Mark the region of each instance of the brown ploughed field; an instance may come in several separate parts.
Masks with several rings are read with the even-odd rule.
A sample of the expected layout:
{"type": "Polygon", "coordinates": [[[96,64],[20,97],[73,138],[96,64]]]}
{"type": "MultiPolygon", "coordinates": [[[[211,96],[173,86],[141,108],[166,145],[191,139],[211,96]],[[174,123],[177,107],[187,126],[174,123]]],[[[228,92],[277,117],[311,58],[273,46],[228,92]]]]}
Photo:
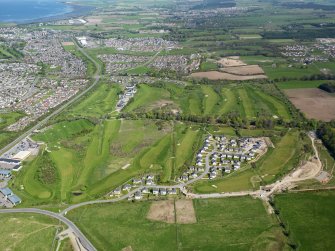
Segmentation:
{"type": "Polygon", "coordinates": [[[325,121],[329,121],[335,118],[335,96],[330,95],[326,92],[316,88],[308,88],[304,89],[289,89],[284,91],[292,103],[300,110],[304,113],[307,118],[311,119],[315,119],[325,121]]]}

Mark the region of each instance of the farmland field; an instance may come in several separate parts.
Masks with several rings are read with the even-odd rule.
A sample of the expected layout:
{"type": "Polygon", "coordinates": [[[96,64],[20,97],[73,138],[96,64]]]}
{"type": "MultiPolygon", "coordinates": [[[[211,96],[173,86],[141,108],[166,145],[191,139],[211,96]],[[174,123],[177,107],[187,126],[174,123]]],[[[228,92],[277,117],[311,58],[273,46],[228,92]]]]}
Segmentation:
{"type": "Polygon", "coordinates": [[[330,121],[335,118],[335,110],[332,108],[335,107],[335,97],[326,92],[316,88],[309,88],[305,89],[291,89],[285,90],[285,92],[293,104],[306,115],[307,118],[311,119],[315,119],[325,121],[330,121]]]}
{"type": "Polygon", "coordinates": [[[332,223],[335,222],[334,204],[335,200],[335,195],[334,191],[326,191],[322,192],[292,193],[275,196],[275,202],[276,208],[278,208],[280,213],[280,217],[290,232],[291,237],[300,250],[332,250],[335,244],[333,236],[335,234],[335,230],[332,223]]]}
{"type": "Polygon", "coordinates": [[[120,250],[126,247],[130,247],[135,250],[174,250],[178,247],[181,250],[217,250],[217,246],[224,250],[234,247],[234,250],[250,250],[250,248],[257,250],[281,250],[285,245],[285,239],[281,233],[274,219],[266,213],[261,201],[247,197],[240,198],[193,200],[197,222],[192,224],[184,224],[168,223],[153,221],[146,219],[151,203],[150,201],[135,203],[118,203],[109,205],[97,206],[91,206],[72,211],[67,215],[74,221],[96,246],[99,250],[120,250]],[[155,234],[151,234],[154,229],[155,234]],[[239,234],[242,230],[243,235],[239,234]]]}

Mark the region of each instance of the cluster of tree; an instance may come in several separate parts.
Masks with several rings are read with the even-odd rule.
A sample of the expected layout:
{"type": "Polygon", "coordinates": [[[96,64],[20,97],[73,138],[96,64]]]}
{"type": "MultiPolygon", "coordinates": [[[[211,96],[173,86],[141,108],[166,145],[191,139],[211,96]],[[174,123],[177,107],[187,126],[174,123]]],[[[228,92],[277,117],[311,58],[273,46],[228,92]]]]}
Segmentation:
{"type": "Polygon", "coordinates": [[[317,136],[321,139],[328,150],[333,157],[335,157],[335,132],[331,126],[331,123],[329,124],[324,123],[320,125],[317,130],[317,136]]]}
{"type": "Polygon", "coordinates": [[[209,9],[218,8],[229,8],[234,7],[236,6],[236,2],[233,0],[206,0],[199,4],[198,4],[191,8],[193,10],[209,9]]]}
{"type": "Polygon", "coordinates": [[[283,126],[288,127],[301,128],[307,130],[313,130],[316,126],[315,124],[316,122],[312,120],[297,119],[290,121],[285,121],[281,118],[275,119],[271,117],[263,116],[258,116],[256,119],[250,120],[243,118],[236,112],[231,112],[223,116],[216,117],[210,116],[205,116],[185,114],[175,113],[171,112],[157,111],[151,111],[149,112],[138,112],[136,113],[132,112],[126,113],[124,112],[119,115],[119,118],[130,119],[144,119],[165,120],[169,120],[184,121],[196,123],[206,124],[231,126],[237,129],[240,128],[247,128],[251,127],[267,129],[272,129],[276,126],[283,126]]]}
{"type": "Polygon", "coordinates": [[[292,80],[312,81],[315,80],[333,80],[335,79],[335,75],[331,74],[314,74],[310,75],[305,75],[301,77],[290,77],[282,76],[284,77],[274,79],[274,82],[280,82],[292,80]]]}
{"type": "Polygon", "coordinates": [[[320,10],[333,11],[335,10],[335,6],[333,5],[328,5],[310,2],[301,2],[295,1],[297,2],[292,1],[294,2],[286,2],[281,4],[281,5],[290,9],[298,8],[303,9],[309,9],[320,10]]]}
{"type": "Polygon", "coordinates": [[[45,152],[39,157],[38,162],[38,168],[36,174],[35,172],[36,178],[37,180],[46,185],[52,185],[56,183],[59,177],[58,178],[58,173],[54,163],[53,162],[47,152],[45,152]]]}
{"type": "Polygon", "coordinates": [[[309,40],[322,37],[334,37],[335,35],[335,27],[323,27],[325,28],[320,28],[302,29],[298,30],[280,31],[269,31],[262,33],[262,36],[266,39],[294,39],[309,40]]]}
{"type": "Polygon", "coordinates": [[[321,89],[327,92],[331,93],[335,93],[335,83],[326,83],[322,84],[318,87],[321,89]]]}

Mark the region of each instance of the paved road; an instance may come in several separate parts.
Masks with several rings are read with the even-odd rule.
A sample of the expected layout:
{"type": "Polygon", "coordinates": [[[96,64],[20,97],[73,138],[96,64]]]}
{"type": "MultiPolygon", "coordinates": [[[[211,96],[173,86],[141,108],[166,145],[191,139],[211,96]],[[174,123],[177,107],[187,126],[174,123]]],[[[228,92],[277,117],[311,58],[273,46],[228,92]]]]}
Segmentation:
{"type": "Polygon", "coordinates": [[[4,214],[5,213],[35,213],[44,215],[57,219],[62,222],[66,225],[73,231],[80,242],[85,249],[89,251],[96,251],[95,247],[93,245],[83,234],[77,227],[73,222],[61,215],[50,211],[40,209],[32,208],[25,208],[23,209],[4,209],[0,210],[0,213],[4,214]]]}
{"type": "Polygon", "coordinates": [[[61,106],[56,110],[43,119],[31,128],[26,131],[22,134],[16,139],[6,146],[0,150],[0,155],[4,154],[6,152],[32,133],[35,130],[40,128],[44,125],[53,117],[57,115],[72,104],[79,99],[93,88],[99,82],[100,78],[101,70],[101,66],[89,55],[81,48],[76,44],[78,50],[82,52],[87,58],[93,62],[96,67],[96,71],[93,77],[93,83],[86,89],[79,94],[77,95],[61,106]]]}

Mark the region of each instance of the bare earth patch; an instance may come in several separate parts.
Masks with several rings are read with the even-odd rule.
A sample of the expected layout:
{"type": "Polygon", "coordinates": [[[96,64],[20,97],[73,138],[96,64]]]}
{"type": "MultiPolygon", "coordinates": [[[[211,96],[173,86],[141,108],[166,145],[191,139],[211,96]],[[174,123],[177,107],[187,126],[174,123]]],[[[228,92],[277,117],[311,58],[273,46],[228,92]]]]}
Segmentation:
{"type": "Polygon", "coordinates": [[[70,46],[75,44],[72,42],[62,42],[62,45],[65,46],[70,46]]]}
{"type": "Polygon", "coordinates": [[[230,67],[241,66],[245,66],[246,64],[241,60],[240,60],[238,56],[231,56],[233,57],[228,57],[220,59],[218,62],[220,64],[224,67],[230,67]]]}
{"type": "Polygon", "coordinates": [[[292,177],[295,178],[301,178],[310,177],[311,174],[315,172],[318,168],[317,163],[314,161],[307,161],[307,162],[302,165],[304,166],[302,166],[292,174],[292,177]]]}
{"type": "Polygon", "coordinates": [[[203,78],[207,78],[210,80],[243,80],[260,79],[264,79],[268,77],[264,75],[254,75],[244,76],[236,75],[228,73],[221,72],[217,71],[209,71],[207,72],[196,72],[191,74],[191,77],[203,78]]]}
{"type": "Polygon", "coordinates": [[[223,67],[218,71],[196,72],[191,74],[191,77],[202,78],[206,78],[210,80],[241,80],[264,79],[268,77],[264,73],[263,69],[258,65],[248,65],[243,62],[237,55],[232,57],[228,57],[222,58],[217,62],[223,67]]]}
{"type": "Polygon", "coordinates": [[[319,120],[325,121],[329,121],[335,118],[335,97],[331,95],[326,92],[316,88],[308,88],[304,89],[289,89],[284,91],[288,97],[293,104],[306,115],[306,117],[310,119],[313,118],[319,120]]]}
{"type": "Polygon", "coordinates": [[[168,200],[164,201],[160,201],[154,202],[151,204],[149,212],[147,216],[147,219],[156,221],[160,221],[168,223],[175,223],[174,203],[174,201],[172,200],[168,200]]]}
{"type": "Polygon", "coordinates": [[[86,18],[87,24],[88,26],[88,24],[91,25],[100,24],[102,22],[102,18],[91,16],[93,17],[90,17],[86,18]]]}
{"type": "Polygon", "coordinates": [[[130,246],[123,248],[122,251],[133,251],[132,247],[130,246]]]}
{"type": "Polygon", "coordinates": [[[195,211],[193,205],[193,201],[191,200],[177,200],[176,202],[175,200],[176,216],[177,223],[183,224],[187,224],[196,223],[196,218],[195,211]]]}
{"type": "Polygon", "coordinates": [[[231,67],[219,69],[224,72],[233,74],[238,75],[242,75],[244,76],[249,75],[260,75],[264,74],[264,72],[262,68],[260,66],[256,65],[247,65],[245,66],[231,67]]]}

